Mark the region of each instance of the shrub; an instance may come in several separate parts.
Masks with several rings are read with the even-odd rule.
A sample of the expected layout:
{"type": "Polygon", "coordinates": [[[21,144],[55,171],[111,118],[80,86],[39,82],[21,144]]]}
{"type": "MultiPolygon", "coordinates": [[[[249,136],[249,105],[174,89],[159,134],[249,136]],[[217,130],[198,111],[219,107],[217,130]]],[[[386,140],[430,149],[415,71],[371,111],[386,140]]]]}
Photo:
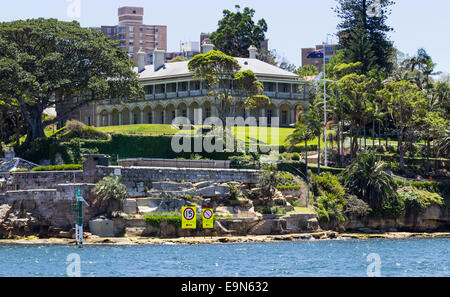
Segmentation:
{"type": "Polygon", "coordinates": [[[177,212],[167,212],[163,213],[156,213],[146,214],[144,217],[145,222],[149,225],[158,228],[160,227],[161,223],[165,222],[172,225],[177,228],[181,227],[182,223],[181,213],[177,212]]]}
{"type": "Polygon", "coordinates": [[[415,212],[419,212],[423,211],[433,203],[439,205],[443,205],[443,198],[439,194],[428,192],[430,191],[422,190],[418,189],[412,186],[404,187],[399,190],[400,199],[404,200],[405,208],[415,212]]]}
{"type": "Polygon", "coordinates": [[[97,184],[93,190],[95,197],[93,204],[94,207],[105,213],[108,217],[112,217],[114,213],[123,210],[123,201],[127,196],[127,187],[120,183],[120,177],[116,177],[112,175],[104,178],[99,182],[97,184]]]}
{"type": "Polygon", "coordinates": [[[278,190],[283,192],[284,191],[297,191],[302,189],[302,185],[299,184],[299,185],[282,186],[278,186],[277,188],[278,190]]]}
{"type": "Polygon", "coordinates": [[[85,124],[79,121],[75,120],[68,120],[66,124],[66,130],[77,132],[81,133],[86,126],[85,124]]]}
{"type": "Polygon", "coordinates": [[[300,161],[301,158],[299,153],[293,153],[292,156],[292,160],[295,161],[300,161]]]}
{"type": "Polygon", "coordinates": [[[372,210],[367,203],[353,195],[349,195],[348,197],[347,195],[347,203],[345,206],[344,210],[344,214],[352,216],[361,217],[363,217],[371,213],[372,210]]]}
{"type": "Polygon", "coordinates": [[[345,189],[340,184],[338,178],[330,173],[322,173],[324,174],[312,176],[312,187],[314,195],[318,198],[315,204],[315,209],[318,215],[319,222],[330,222],[333,220],[340,221],[344,221],[347,219],[344,214],[344,208],[347,203],[345,189]]]}
{"type": "Polygon", "coordinates": [[[239,200],[239,191],[237,187],[233,184],[231,184],[229,185],[230,195],[230,200],[239,200]]]}
{"type": "Polygon", "coordinates": [[[76,171],[83,170],[83,166],[78,164],[63,164],[65,165],[60,165],[42,166],[36,167],[31,170],[33,171],[57,171],[76,171]]]}
{"type": "Polygon", "coordinates": [[[376,156],[370,153],[368,154],[360,153],[350,166],[345,169],[341,176],[342,183],[350,193],[365,201],[370,205],[372,209],[380,208],[383,204],[383,201],[396,194],[397,187],[392,177],[384,171],[386,163],[378,162],[376,156]]]}

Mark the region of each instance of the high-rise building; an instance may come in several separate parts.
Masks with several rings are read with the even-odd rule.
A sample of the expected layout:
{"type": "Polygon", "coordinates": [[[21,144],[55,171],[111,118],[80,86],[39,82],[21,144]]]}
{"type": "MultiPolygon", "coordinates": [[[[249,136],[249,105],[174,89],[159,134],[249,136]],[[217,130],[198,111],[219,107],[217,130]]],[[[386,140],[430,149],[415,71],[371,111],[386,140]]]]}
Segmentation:
{"type": "MultiPolygon", "coordinates": [[[[323,58],[307,58],[308,54],[311,52],[323,49],[323,45],[317,45],[316,48],[302,48],[302,66],[311,65],[312,65],[316,66],[319,72],[321,72],[323,67],[323,58]]],[[[335,44],[330,44],[326,46],[325,54],[325,58],[327,63],[328,63],[330,58],[336,54],[337,50],[337,45],[335,44]]]]}
{"type": "Polygon", "coordinates": [[[147,53],[147,61],[150,61],[152,54],[155,49],[162,49],[167,51],[167,26],[155,25],[145,25],[143,22],[144,8],[140,7],[127,7],[118,8],[118,17],[119,21],[118,25],[112,26],[101,26],[101,32],[115,40],[119,40],[120,42],[119,46],[129,52],[131,58],[137,63],[137,54],[141,48],[147,53]]]}

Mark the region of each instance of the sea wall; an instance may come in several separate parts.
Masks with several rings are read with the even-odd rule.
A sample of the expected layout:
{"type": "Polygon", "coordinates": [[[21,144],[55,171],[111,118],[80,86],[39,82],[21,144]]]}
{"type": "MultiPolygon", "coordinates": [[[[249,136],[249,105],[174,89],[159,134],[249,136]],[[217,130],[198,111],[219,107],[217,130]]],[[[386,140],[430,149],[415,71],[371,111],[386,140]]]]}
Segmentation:
{"type": "Polygon", "coordinates": [[[56,189],[59,184],[82,183],[88,182],[85,177],[83,171],[53,171],[51,172],[20,172],[10,173],[4,190],[7,191],[15,191],[37,189],[56,189]]]}
{"type": "MultiPolygon", "coordinates": [[[[32,235],[47,236],[59,236],[61,232],[69,232],[74,226],[76,218],[76,213],[72,211],[72,200],[75,196],[77,189],[81,189],[84,197],[89,203],[93,200],[91,191],[94,186],[93,184],[64,184],[60,185],[56,185],[54,189],[25,190],[11,191],[0,194],[0,238],[9,238],[13,236],[28,236],[32,235]]],[[[89,208],[83,207],[83,218],[86,225],[88,221],[96,215],[97,210],[93,208],[89,208]]]]}
{"type": "Polygon", "coordinates": [[[450,210],[448,207],[437,205],[433,205],[420,212],[408,212],[403,214],[397,218],[382,218],[372,217],[358,218],[354,217],[343,223],[320,223],[321,228],[325,230],[348,231],[353,231],[366,233],[375,232],[433,232],[450,230],[450,210]]]}

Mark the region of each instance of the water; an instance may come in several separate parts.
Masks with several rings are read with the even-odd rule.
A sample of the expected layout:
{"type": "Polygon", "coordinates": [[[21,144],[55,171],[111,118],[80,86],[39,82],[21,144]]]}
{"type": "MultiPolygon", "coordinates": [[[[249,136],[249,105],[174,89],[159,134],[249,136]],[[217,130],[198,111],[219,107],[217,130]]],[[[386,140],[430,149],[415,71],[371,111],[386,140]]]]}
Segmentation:
{"type": "Polygon", "coordinates": [[[134,246],[85,246],[80,249],[74,246],[40,245],[0,245],[0,276],[67,276],[66,271],[69,264],[66,257],[73,252],[79,254],[81,259],[81,276],[144,276],[151,277],[168,276],[245,277],[249,276],[264,277],[325,276],[367,276],[367,266],[373,262],[366,259],[369,254],[376,253],[381,257],[381,276],[450,276],[450,239],[407,239],[405,240],[347,240],[311,241],[209,245],[156,245],[134,246]]]}

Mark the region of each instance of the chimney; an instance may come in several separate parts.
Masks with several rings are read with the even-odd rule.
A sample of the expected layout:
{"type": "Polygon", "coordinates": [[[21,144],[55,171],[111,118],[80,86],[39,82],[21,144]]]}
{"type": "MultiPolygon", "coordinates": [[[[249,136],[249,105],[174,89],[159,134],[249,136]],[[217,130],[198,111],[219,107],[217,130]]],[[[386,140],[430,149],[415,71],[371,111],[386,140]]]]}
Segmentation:
{"type": "Polygon", "coordinates": [[[212,51],[213,49],[214,51],[214,46],[210,41],[209,39],[205,39],[202,45],[202,48],[203,54],[206,54],[212,51]]]}
{"type": "Polygon", "coordinates": [[[258,50],[254,45],[251,45],[248,50],[249,52],[249,58],[252,59],[256,59],[256,54],[258,50]]]}
{"type": "Polygon", "coordinates": [[[161,49],[155,49],[153,53],[153,58],[154,70],[156,71],[160,68],[165,64],[165,51],[161,49]]]}
{"type": "Polygon", "coordinates": [[[138,73],[141,73],[144,69],[145,71],[145,67],[146,63],[145,61],[146,57],[146,54],[142,47],[137,54],[138,68],[138,73]]]}

